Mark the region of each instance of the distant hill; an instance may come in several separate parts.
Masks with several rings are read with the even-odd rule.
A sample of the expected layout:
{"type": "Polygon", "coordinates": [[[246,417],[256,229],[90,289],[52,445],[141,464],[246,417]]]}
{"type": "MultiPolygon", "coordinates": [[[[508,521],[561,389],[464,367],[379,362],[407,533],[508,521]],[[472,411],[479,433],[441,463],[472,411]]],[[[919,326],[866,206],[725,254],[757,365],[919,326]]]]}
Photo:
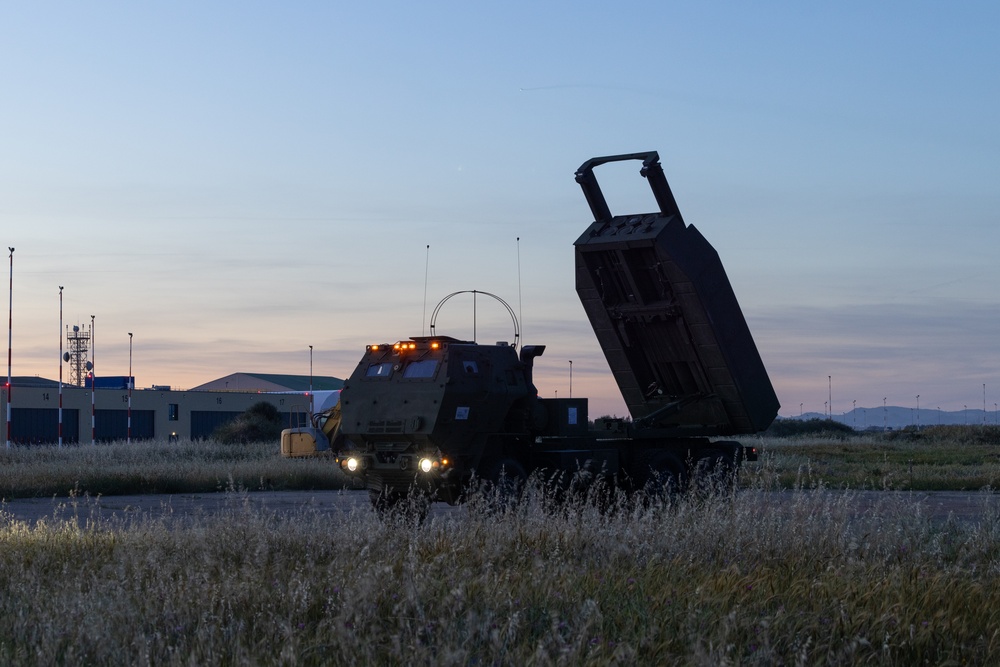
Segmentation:
{"type": "MultiPolygon", "coordinates": [[[[959,411],[946,411],[922,408],[918,411],[914,408],[894,406],[872,408],[859,408],[843,413],[834,413],[831,418],[856,430],[881,430],[885,428],[896,430],[909,426],[954,425],[984,425],[984,411],[980,409],[967,409],[959,411]]],[[[805,412],[801,416],[779,417],[778,419],[806,420],[815,419],[826,419],[827,415],[814,412],[805,412]]],[[[997,425],[997,415],[995,411],[985,412],[986,424],[997,425]]]]}

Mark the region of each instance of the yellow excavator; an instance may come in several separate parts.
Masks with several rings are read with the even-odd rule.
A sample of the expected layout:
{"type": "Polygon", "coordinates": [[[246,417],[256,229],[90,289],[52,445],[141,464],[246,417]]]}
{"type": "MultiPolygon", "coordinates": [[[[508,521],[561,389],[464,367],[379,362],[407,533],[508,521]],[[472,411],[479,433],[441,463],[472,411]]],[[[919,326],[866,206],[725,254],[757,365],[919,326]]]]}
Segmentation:
{"type": "Polygon", "coordinates": [[[281,434],[281,456],[289,458],[311,457],[328,454],[336,449],[331,450],[331,443],[337,443],[338,448],[343,437],[340,433],[341,423],[341,409],[339,400],[334,406],[320,412],[312,414],[309,426],[303,426],[284,429],[281,434]]]}

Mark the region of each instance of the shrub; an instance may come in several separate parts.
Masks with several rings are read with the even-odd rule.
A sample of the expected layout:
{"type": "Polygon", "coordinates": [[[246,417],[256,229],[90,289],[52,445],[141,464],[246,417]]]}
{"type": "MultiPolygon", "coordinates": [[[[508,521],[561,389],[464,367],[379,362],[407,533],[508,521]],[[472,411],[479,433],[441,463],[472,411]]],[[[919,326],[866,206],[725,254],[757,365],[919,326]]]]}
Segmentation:
{"type": "Polygon", "coordinates": [[[275,422],[279,422],[281,417],[277,407],[270,403],[261,401],[253,405],[245,411],[244,415],[259,417],[264,420],[275,422]]]}
{"type": "Polygon", "coordinates": [[[947,442],[966,445],[980,444],[985,445],[1000,445],[1000,427],[988,425],[933,425],[924,427],[909,426],[899,431],[887,433],[885,437],[887,441],[900,440],[922,440],[935,443],[942,442],[947,442]]]}
{"type": "Polygon", "coordinates": [[[805,435],[823,435],[835,437],[844,437],[857,433],[849,426],[833,420],[823,420],[814,418],[807,420],[783,419],[774,421],[770,427],[764,432],[764,436],[775,437],[789,437],[805,435]]]}
{"type": "Polygon", "coordinates": [[[212,438],[226,444],[247,444],[252,442],[279,441],[283,425],[277,407],[265,402],[259,402],[250,407],[242,414],[233,420],[218,427],[214,432],[212,438]]]}

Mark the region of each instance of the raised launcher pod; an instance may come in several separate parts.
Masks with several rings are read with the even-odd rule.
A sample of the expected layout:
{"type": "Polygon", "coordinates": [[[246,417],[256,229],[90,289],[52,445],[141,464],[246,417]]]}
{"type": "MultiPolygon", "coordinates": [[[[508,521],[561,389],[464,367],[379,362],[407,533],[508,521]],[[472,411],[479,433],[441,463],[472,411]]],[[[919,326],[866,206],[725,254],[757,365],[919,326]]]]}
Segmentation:
{"type": "Polygon", "coordinates": [[[754,433],[766,429],[777,415],[779,403],[718,254],[697,229],[684,223],[655,151],[595,158],[584,163],[575,173],[596,219],[575,243],[577,291],[632,416],[637,433],[647,429],[663,434],[711,436],[754,433]],[[612,215],[592,169],[598,165],[624,160],[642,160],[640,174],[648,180],[660,211],[652,214],[612,215]]]}

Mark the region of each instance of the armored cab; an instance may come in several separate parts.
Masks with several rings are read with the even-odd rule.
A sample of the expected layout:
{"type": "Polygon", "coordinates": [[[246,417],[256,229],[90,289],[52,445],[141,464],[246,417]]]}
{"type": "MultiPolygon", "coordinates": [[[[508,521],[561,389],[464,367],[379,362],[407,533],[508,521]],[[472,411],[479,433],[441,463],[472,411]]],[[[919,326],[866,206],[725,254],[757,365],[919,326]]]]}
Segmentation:
{"type": "Polygon", "coordinates": [[[718,436],[755,433],[766,428],[777,415],[779,403],[717,252],[694,226],[685,224],[655,152],[592,158],[575,172],[595,219],[575,243],[576,289],[634,421],[637,435],[674,436],[718,436]],[[599,165],[622,160],[642,160],[641,175],[647,179],[660,211],[642,214],[612,215],[592,169],[599,165]]]}
{"type": "Polygon", "coordinates": [[[423,465],[443,499],[452,499],[485,458],[502,456],[503,452],[525,451],[530,443],[529,435],[537,392],[531,380],[531,359],[541,353],[543,346],[524,347],[520,356],[510,344],[482,345],[445,336],[417,337],[390,345],[370,345],[342,391],[340,433],[352,443],[356,464],[362,467],[371,490],[377,493],[386,487],[405,490],[423,465]]]}

